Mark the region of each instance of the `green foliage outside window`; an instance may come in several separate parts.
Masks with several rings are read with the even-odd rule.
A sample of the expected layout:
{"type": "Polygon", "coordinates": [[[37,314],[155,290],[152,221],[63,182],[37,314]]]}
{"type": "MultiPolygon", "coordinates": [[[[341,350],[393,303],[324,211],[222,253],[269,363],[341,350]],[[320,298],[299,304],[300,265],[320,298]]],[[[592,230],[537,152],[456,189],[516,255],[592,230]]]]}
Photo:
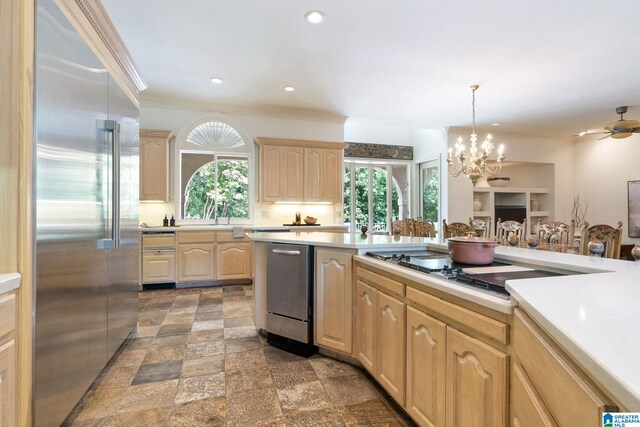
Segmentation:
{"type": "Polygon", "coordinates": [[[199,168],[193,175],[185,188],[184,201],[184,219],[212,219],[216,210],[218,217],[249,218],[248,160],[233,160],[217,160],[218,174],[215,173],[215,161],[206,164],[199,168]],[[223,209],[225,201],[228,208],[225,216],[223,209]],[[218,196],[216,198],[216,184],[218,196]]]}
{"type": "Polygon", "coordinates": [[[439,220],[438,218],[439,188],[439,175],[437,171],[434,172],[424,186],[422,197],[423,209],[422,211],[424,220],[436,223],[437,224],[439,220]]]}
{"type": "MultiPolygon", "coordinates": [[[[372,196],[373,204],[373,224],[385,224],[385,231],[388,218],[387,196],[387,174],[386,170],[374,167],[372,175],[373,179],[373,192],[372,196]]],[[[369,176],[367,167],[355,167],[355,193],[356,201],[355,224],[362,225],[368,224],[369,190],[368,182],[369,176]]],[[[352,218],[351,207],[351,179],[350,166],[345,167],[344,186],[344,211],[343,215],[345,223],[354,223],[352,218]]],[[[398,192],[395,185],[392,185],[391,201],[392,209],[392,218],[399,216],[399,199],[398,192]]]]}

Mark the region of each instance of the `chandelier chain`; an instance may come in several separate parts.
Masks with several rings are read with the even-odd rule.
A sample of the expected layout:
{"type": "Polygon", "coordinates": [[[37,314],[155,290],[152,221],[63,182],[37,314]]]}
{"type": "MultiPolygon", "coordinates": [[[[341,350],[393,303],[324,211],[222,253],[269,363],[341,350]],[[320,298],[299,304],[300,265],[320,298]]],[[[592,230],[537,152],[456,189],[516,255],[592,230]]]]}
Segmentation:
{"type": "Polygon", "coordinates": [[[476,118],[475,101],[475,94],[476,88],[472,89],[472,133],[476,134],[475,127],[476,118]]]}

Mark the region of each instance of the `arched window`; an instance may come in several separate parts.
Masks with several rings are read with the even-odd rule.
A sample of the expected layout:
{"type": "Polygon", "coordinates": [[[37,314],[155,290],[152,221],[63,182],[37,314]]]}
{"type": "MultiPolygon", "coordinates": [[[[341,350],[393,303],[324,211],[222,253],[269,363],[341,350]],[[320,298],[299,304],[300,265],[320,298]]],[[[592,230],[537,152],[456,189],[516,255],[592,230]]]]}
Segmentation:
{"type": "Polygon", "coordinates": [[[182,220],[193,220],[208,221],[219,220],[223,222],[246,222],[250,217],[250,147],[238,130],[224,122],[216,120],[206,120],[200,122],[189,131],[183,139],[180,146],[180,216],[182,220]]]}

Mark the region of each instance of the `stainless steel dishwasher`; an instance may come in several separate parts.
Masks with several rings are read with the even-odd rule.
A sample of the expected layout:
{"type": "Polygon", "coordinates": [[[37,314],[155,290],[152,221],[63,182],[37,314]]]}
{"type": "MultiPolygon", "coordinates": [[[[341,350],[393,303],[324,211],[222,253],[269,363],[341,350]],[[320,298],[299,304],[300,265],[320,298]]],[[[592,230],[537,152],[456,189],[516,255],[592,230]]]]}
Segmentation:
{"type": "Polygon", "coordinates": [[[316,349],[313,345],[312,311],[313,303],[313,246],[269,243],[267,247],[267,321],[268,343],[272,345],[303,356],[307,356],[314,353],[316,349]]]}

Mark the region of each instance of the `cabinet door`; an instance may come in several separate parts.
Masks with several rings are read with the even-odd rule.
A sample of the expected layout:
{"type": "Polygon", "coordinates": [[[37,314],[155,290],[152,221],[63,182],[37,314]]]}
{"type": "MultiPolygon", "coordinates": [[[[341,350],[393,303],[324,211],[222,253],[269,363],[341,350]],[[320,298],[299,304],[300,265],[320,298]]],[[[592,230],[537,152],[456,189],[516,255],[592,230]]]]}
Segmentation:
{"type": "Polygon", "coordinates": [[[139,199],[147,201],[168,201],[169,189],[169,140],[165,137],[142,137],[140,140],[140,190],[139,199]]]}
{"type": "Polygon", "coordinates": [[[557,425],[548,411],[546,407],[539,397],[533,385],[527,377],[523,369],[515,362],[512,369],[511,388],[510,415],[513,427],[557,427],[557,425]]]}
{"type": "Polygon", "coordinates": [[[375,359],[376,314],[376,290],[372,287],[359,280],[356,284],[355,332],[356,336],[356,357],[371,374],[375,375],[374,367],[375,359]]]}
{"type": "Polygon", "coordinates": [[[445,376],[446,354],[446,325],[439,321],[411,307],[407,307],[407,367],[406,410],[420,426],[443,426],[445,417],[445,376]]]}
{"type": "Polygon", "coordinates": [[[16,426],[15,412],[16,404],[15,398],[16,394],[16,376],[15,353],[15,341],[12,339],[0,345],[0,426],[16,426]]]}
{"type": "Polygon", "coordinates": [[[234,279],[244,279],[250,277],[250,244],[246,243],[231,243],[227,244],[218,244],[217,249],[217,280],[234,279]]]}
{"type": "Polygon", "coordinates": [[[283,163],[283,147],[279,146],[263,146],[260,148],[261,158],[260,184],[263,201],[278,201],[283,200],[283,180],[284,176],[283,163]]]}
{"type": "Polygon", "coordinates": [[[302,201],[304,197],[304,149],[299,147],[283,147],[284,172],[283,189],[283,200],[290,201],[302,201]]]}
{"type": "Polygon", "coordinates": [[[311,148],[304,148],[304,160],[305,164],[304,173],[304,201],[322,201],[321,186],[321,180],[325,178],[322,175],[322,161],[323,149],[311,148]]]}
{"type": "Polygon", "coordinates": [[[400,405],[404,405],[405,385],[405,304],[396,299],[378,291],[377,296],[377,325],[375,347],[376,351],[375,368],[375,378],[400,405]]]}
{"type": "Polygon", "coordinates": [[[448,326],[447,331],[446,421],[448,427],[458,426],[471,427],[498,427],[507,425],[507,415],[506,410],[508,356],[500,351],[476,339],[470,337],[448,326]]]}
{"type": "Polygon", "coordinates": [[[342,177],[343,173],[342,160],[343,155],[341,150],[329,149],[325,149],[322,154],[321,173],[321,186],[320,188],[322,201],[326,201],[336,203],[342,203],[342,177]]]}
{"type": "Polygon", "coordinates": [[[215,280],[214,261],[214,244],[182,244],[178,246],[178,276],[177,281],[181,282],[190,281],[208,281],[215,280]]]}
{"type": "Polygon", "coordinates": [[[315,340],[317,345],[350,354],[352,350],[352,301],[351,262],[352,254],[347,253],[317,250],[315,254],[316,260],[315,309],[315,340]]]}
{"type": "Polygon", "coordinates": [[[174,251],[145,251],[143,254],[142,281],[144,283],[168,283],[175,282],[176,278],[175,271],[175,259],[176,255],[174,251]]]}

